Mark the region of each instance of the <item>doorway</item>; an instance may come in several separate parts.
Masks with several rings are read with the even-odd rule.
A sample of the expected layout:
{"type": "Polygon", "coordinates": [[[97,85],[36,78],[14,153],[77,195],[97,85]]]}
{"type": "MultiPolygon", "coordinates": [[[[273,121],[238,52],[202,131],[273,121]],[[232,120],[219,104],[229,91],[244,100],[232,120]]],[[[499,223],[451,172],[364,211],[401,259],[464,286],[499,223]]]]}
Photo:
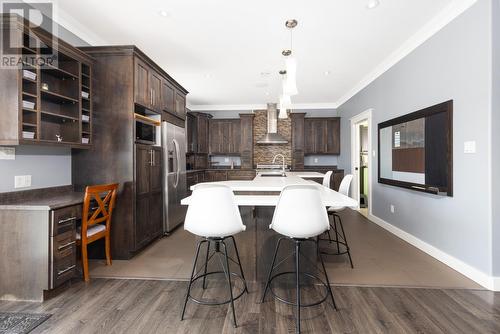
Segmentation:
{"type": "Polygon", "coordinates": [[[350,119],[351,125],[351,170],[353,174],[353,185],[351,195],[354,199],[358,201],[358,211],[366,217],[371,216],[372,186],[372,157],[374,153],[372,149],[372,128],[371,124],[372,110],[370,109],[350,119]]]}

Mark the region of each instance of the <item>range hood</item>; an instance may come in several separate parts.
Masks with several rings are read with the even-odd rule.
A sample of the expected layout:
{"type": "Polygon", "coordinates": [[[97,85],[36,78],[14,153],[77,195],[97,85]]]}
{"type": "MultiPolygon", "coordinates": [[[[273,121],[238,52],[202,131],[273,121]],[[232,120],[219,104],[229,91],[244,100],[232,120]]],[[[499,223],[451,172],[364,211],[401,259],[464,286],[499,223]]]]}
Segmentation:
{"type": "Polygon", "coordinates": [[[278,134],[277,129],[278,116],[277,103],[267,103],[267,133],[262,138],[257,141],[257,144],[265,145],[274,144],[286,144],[289,142],[285,138],[278,134]]]}

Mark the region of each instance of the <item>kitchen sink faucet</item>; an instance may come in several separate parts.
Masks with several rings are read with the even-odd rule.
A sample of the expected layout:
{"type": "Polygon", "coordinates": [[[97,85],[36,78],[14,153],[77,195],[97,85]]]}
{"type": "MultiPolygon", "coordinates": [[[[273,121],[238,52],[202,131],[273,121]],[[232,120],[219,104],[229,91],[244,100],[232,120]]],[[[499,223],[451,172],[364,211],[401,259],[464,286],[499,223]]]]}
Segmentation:
{"type": "Polygon", "coordinates": [[[282,174],[285,175],[285,159],[284,155],[280,154],[276,154],[273,158],[273,159],[272,163],[274,164],[277,158],[280,157],[282,158],[282,174]]]}

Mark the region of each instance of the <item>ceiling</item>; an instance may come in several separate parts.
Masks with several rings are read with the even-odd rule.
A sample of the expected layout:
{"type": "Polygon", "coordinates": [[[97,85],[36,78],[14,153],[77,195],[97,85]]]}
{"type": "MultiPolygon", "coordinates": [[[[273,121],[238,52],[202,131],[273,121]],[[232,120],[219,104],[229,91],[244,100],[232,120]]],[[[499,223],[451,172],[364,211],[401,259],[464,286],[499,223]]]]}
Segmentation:
{"type": "Polygon", "coordinates": [[[474,0],[380,0],[380,5],[374,9],[367,9],[367,0],[258,0],[248,1],[226,0],[88,0],[84,1],[56,0],[58,11],[56,20],[92,44],[135,44],[189,90],[188,103],[192,109],[249,109],[277,100],[281,89],[279,70],[283,68],[282,49],[289,47],[290,34],[284,25],[285,19],[294,18],[299,22],[293,33],[293,52],[298,61],[297,78],[299,94],[292,98],[294,105],[306,108],[328,108],[337,107],[472,4],[474,0]]]}

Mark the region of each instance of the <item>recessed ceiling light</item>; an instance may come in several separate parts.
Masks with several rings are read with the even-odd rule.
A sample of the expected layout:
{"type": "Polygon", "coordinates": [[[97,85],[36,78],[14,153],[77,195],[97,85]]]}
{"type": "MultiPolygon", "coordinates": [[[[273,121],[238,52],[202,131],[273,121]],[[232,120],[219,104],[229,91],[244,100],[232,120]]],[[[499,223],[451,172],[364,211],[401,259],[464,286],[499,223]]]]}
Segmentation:
{"type": "Polygon", "coordinates": [[[207,79],[211,77],[211,75],[209,74],[205,74],[205,78],[207,78],[207,79]]]}
{"type": "Polygon", "coordinates": [[[160,10],[159,13],[160,16],[164,17],[168,17],[170,15],[169,12],[168,12],[165,10],[160,10]]]}
{"type": "Polygon", "coordinates": [[[271,94],[269,92],[265,92],[265,95],[268,96],[271,94]]]}
{"type": "Polygon", "coordinates": [[[324,75],[327,76],[331,74],[331,72],[327,70],[327,71],[324,72],[324,75]]]}
{"type": "Polygon", "coordinates": [[[369,9],[373,9],[379,6],[380,5],[380,1],[378,0],[369,0],[367,4],[367,8],[369,9]]]}

